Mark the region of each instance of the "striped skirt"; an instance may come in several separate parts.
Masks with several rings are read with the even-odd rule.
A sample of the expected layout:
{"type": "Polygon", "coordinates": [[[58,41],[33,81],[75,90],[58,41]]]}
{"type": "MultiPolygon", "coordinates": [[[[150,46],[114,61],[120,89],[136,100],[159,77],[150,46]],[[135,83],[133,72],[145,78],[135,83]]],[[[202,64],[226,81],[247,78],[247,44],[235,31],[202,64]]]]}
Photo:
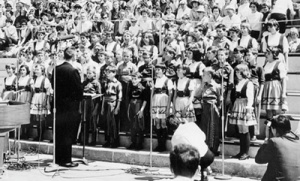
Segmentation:
{"type": "Polygon", "coordinates": [[[281,100],[282,88],[281,82],[277,80],[272,80],[274,81],[266,81],[264,85],[264,88],[262,96],[262,109],[269,110],[281,110],[282,106],[281,100]]]}

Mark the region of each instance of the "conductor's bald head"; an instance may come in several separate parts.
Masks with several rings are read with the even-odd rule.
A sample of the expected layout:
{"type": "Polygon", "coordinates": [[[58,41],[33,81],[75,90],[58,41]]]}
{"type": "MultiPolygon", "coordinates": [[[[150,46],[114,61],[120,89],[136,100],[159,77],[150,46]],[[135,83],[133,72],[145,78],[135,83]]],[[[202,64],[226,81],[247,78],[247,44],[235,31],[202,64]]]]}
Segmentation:
{"type": "Polygon", "coordinates": [[[75,55],[75,52],[74,48],[70,47],[69,47],[65,49],[64,52],[64,59],[68,61],[72,59],[75,55]]]}

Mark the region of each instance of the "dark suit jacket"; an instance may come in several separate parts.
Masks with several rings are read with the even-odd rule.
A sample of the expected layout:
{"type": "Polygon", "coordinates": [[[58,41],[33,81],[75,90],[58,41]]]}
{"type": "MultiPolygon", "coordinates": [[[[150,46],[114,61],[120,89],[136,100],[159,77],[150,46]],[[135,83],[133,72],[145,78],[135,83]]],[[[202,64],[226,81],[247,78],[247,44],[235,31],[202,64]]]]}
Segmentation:
{"type": "MultiPolygon", "coordinates": [[[[70,63],[66,62],[64,62],[64,63],[56,67],[56,92],[55,90],[56,96],[56,107],[57,113],[61,113],[65,111],[71,111],[71,110],[74,106],[74,102],[78,103],[82,100],[83,94],[83,88],[81,82],[80,76],[78,70],[74,68],[73,67],[70,63]]],[[[54,78],[52,78],[51,81],[52,87],[54,87],[54,78]]],[[[53,74],[51,75],[54,75],[54,71],[53,74]]]]}
{"type": "Polygon", "coordinates": [[[285,181],[296,181],[300,175],[300,140],[295,139],[292,135],[286,135],[281,137],[276,137],[269,139],[268,143],[263,144],[259,150],[255,158],[256,163],[264,164],[268,163],[267,169],[261,181],[278,181],[276,180],[285,181]]]}

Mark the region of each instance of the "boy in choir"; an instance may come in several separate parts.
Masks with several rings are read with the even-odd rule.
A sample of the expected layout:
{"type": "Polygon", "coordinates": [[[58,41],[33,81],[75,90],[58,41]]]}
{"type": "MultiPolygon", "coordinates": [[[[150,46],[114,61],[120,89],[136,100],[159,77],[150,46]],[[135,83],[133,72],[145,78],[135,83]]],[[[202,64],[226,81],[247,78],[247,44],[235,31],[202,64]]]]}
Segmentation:
{"type": "Polygon", "coordinates": [[[132,143],[131,144],[127,149],[143,150],[144,129],[145,127],[144,113],[145,107],[146,109],[147,102],[150,98],[150,93],[149,89],[147,89],[141,84],[142,76],[140,73],[135,73],[133,74],[132,75],[132,84],[130,85],[129,94],[129,99],[130,99],[129,103],[128,112],[127,110],[128,118],[131,123],[131,139],[132,143]]]}
{"type": "Polygon", "coordinates": [[[107,67],[105,71],[107,80],[104,85],[104,93],[103,91],[104,97],[102,103],[101,115],[102,115],[104,119],[105,129],[105,137],[106,143],[102,146],[104,147],[108,147],[115,148],[119,146],[119,122],[116,118],[119,113],[120,109],[120,105],[122,98],[122,86],[120,82],[115,78],[116,74],[117,71],[116,66],[111,65],[107,67]]]}

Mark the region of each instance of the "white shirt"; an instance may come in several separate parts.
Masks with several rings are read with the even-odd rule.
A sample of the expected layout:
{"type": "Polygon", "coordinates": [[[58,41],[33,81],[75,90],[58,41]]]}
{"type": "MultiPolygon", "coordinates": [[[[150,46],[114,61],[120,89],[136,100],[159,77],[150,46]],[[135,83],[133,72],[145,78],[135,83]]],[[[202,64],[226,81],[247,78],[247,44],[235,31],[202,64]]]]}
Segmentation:
{"type": "MultiPolygon", "coordinates": [[[[262,48],[263,52],[266,52],[267,44],[271,47],[274,46],[278,46],[280,42],[280,38],[282,34],[281,34],[278,32],[274,33],[276,34],[271,34],[271,32],[268,36],[268,42],[266,42],[266,38],[263,38],[262,41],[262,48]]],[[[287,38],[286,39],[284,36],[282,45],[283,47],[283,52],[288,52],[289,48],[289,47],[288,43],[287,38]]]]}
{"type": "Polygon", "coordinates": [[[45,77],[45,76],[42,75],[42,76],[37,77],[33,85],[34,88],[40,88],[43,80],[45,78],[45,79],[44,86],[44,87],[47,91],[48,96],[49,95],[51,90],[51,84],[48,78],[46,78],[45,77]]]}
{"type": "MultiPolygon", "coordinates": [[[[30,78],[30,77],[31,76],[27,75],[23,77],[21,76],[18,80],[18,86],[27,86],[28,82],[30,78]]],[[[33,79],[31,79],[29,83],[29,85],[32,85],[33,83],[33,79]]]]}
{"type": "Polygon", "coordinates": [[[1,28],[5,27],[6,23],[6,16],[2,15],[0,18],[0,28],[1,28]]]}
{"type": "Polygon", "coordinates": [[[9,85],[8,86],[12,85],[14,80],[16,77],[13,73],[13,75],[9,77],[6,77],[5,81],[5,85],[9,85]]]}
{"type": "MultiPolygon", "coordinates": [[[[278,60],[270,63],[271,62],[267,62],[265,66],[264,65],[265,74],[269,74],[273,72],[271,71],[273,71],[275,64],[276,66],[277,61],[280,61],[281,60],[278,60]]],[[[286,77],[287,72],[285,66],[282,62],[281,62],[278,64],[278,68],[280,72],[280,78],[282,78],[286,77]]]]}
{"type": "Polygon", "coordinates": [[[137,23],[140,28],[142,31],[143,32],[145,32],[152,29],[152,20],[149,18],[148,17],[145,21],[143,17],[141,17],[138,21],[137,23]]]}
{"type": "MultiPolygon", "coordinates": [[[[251,36],[249,35],[245,36],[241,36],[240,41],[239,47],[240,46],[241,46],[245,48],[248,48],[249,42],[251,38],[251,36]]],[[[253,48],[257,49],[258,47],[257,40],[256,42],[255,38],[252,38],[252,48],[253,48]]]]}
{"type": "MultiPolygon", "coordinates": [[[[185,77],[184,77],[180,79],[179,77],[177,85],[173,86],[175,87],[175,90],[184,91],[186,87],[187,81],[188,83],[189,78],[185,77]]],[[[188,90],[191,91],[195,90],[195,86],[193,81],[190,81],[189,83],[188,90]]]]}
{"type": "Polygon", "coordinates": [[[195,147],[198,151],[200,155],[200,157],[203,157],[206,153],[208,151],[208,147],[205,142],[206,138],[206,136],[202,130],[193,122],[187,122],[189,123],[181,124],[180,124],[178,128],[175,131],[173,135],[171,141],[172,147],[173,149],[175,145],[182,144],[188,144],[195,147]]]}
{"type": "Polygon", "coordinates": [[[164,74],[161,78],[158,78],[157,76],[154,87],[157,88],[163,88],[166,81],[167,81],[167,86],[168,90],[170,90],[174,89],[174,85],[171,80],[166,77],[164,74]],[[168,79],[168,81],[166,80],[168,79]]]}
{"type": "Polygon", "coordinates": [[[223,18],[222,23],[223,24],[225,25],[227,29],[229,29],[234,26],[239,27],[240,27],[241,21],[240,17],[237,15],[235,14],[230,18],[228,15],[223,18]]]}
{"type": "Polygon", "coordinates": [[[261,31],[262,27],[262,23],[261,23],[263,18],[263,14],[259,12],[252,13],[252,12],[246,17],[246,21],[250,24],[251,30],[256,31],[261,31]]]}
{"type": "Polygon", "coordinates": [[[177,20],[181,20],[184,15],[188,15],[189,16],[191,11],[192,10],[185,5],[185,9],[183,11],[183,8],[178,8],[178,10],[176,18],[177,20]]]}
{"type": "Polygon", "coordinates": [[[240,17],[242,21],[246,19],[246,17],[248,17],[251,12],[250,6],[249,8],[250,3],[246,2],[248,3],[245,3],[239,6],[238,9],[238,14],[240,17]]]}
{"type": "Polygon", "coordinates": [[[276,13],[285,14],[286,16],[287,10],[288,9],[290,9],[292,12],[294,8],[293,9],[293,4],[291,0],[276,0],[275,3],[275,5],[273,7],[272,13],[276,13]]]}

